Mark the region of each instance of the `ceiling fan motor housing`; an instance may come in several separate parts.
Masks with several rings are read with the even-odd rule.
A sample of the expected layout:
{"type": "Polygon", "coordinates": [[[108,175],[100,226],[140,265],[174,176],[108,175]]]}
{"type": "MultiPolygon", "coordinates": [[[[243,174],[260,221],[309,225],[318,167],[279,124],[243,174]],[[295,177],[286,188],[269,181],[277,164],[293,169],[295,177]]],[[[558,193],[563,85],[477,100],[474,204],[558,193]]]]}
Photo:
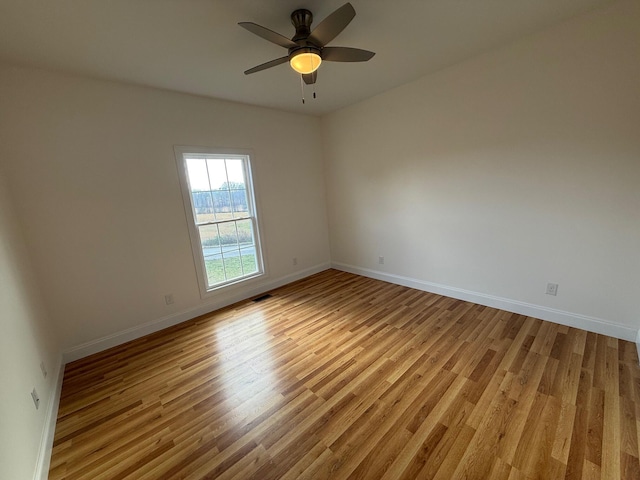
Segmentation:
{"type": "Polygon", "coordinates": [[[292,39],[292,41],[297,42],[300,40],[306,40],[309,35],[310,35],[311,31],[310,27],[313,20],[313,15],[309,10],[303,9],[299,9],[294,11],[291,15],[291,21],[294,26],[296,31],[295,35],[292,39]]]}
{"type": "Polygon", "coordinates": [[[313,15],[309,10],[303,9],[297,9],[291,15],[291,22],[297,31],[291,41],[298,43],[298,47],[291,47],[288,51],[290,58],[301,53],[314,53],[321,57],[322,48],[309,41],[308,38],[311,32],[311,28],[310,27],[313,20],[313,15]]]}

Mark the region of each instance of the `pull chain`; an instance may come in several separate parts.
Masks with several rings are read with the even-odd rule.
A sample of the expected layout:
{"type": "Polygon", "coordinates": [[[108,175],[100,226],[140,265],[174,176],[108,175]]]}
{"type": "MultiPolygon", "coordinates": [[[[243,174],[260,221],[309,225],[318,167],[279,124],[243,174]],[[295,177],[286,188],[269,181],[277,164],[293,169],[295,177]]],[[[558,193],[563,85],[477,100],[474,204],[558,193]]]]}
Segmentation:
{"type": "MultiPolygon", "coordinates": [[[[300,76],[301,91],[302,103],[305,104],[305,84],[304,79],[302,73],[300,76]]],[[[317,97],[315,89],[315,81],[312,85],[312,93],[313,99],[316,99],[317,97]]]]}

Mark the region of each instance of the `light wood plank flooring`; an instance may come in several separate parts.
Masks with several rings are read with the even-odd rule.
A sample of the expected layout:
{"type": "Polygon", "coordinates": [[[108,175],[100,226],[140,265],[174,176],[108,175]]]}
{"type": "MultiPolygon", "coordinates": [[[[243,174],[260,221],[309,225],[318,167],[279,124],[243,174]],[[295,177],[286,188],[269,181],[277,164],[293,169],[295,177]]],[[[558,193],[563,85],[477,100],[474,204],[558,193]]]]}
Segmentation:
{"type": "Polygon", "coordinates": [[[50,473],[50,479],[348,479],[640,479],[640,371],[635,345],[629,342],[333,270],[327,271],[271,292],[273,296],[260,302],[246,301],[66,366],[50,473]]]}

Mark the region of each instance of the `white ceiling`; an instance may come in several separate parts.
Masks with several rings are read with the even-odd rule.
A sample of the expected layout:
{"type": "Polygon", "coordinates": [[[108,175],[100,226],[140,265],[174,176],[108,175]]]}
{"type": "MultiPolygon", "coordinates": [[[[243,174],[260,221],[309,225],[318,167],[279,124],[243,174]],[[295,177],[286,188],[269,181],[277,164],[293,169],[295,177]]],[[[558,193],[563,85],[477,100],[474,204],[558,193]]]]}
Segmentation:
{"type": "Polygon", "coordinates": [[[300,79],[286,64],[248,76],[242,73],[246,69],[286,54],[286,50],[257,37],[237,25],[241,21],[252,21],[290,37],[295,33],[288,16],[296,8],[307,8],[314,13],[314,26],[347,0],[0,0],[0,60],[13,63],[168,89],[291,111],[318,115],[330,112],[511,41],[612,1],[602,0],[351,0],[357,14],[351,24],[329,45],[362,48],[378,53],[367,63],[323,63],[316,87],[318,98],[312,101],[308,92],[306,105],[302,105],[300,79]]]}

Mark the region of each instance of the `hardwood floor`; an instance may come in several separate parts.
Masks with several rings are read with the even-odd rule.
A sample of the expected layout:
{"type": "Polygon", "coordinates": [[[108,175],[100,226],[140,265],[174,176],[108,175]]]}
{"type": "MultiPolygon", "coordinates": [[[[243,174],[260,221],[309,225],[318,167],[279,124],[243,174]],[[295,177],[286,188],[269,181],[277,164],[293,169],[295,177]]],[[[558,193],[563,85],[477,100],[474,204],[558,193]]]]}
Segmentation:
{"type": "Polygon", "coordinates": [[[50,479],[325,479],[640,479],[640,368],[633,343],[333,270],[327,271],[271,292],[272,297],[259,302],[246,301],[66,366],[50,473],[50,479]]]}

